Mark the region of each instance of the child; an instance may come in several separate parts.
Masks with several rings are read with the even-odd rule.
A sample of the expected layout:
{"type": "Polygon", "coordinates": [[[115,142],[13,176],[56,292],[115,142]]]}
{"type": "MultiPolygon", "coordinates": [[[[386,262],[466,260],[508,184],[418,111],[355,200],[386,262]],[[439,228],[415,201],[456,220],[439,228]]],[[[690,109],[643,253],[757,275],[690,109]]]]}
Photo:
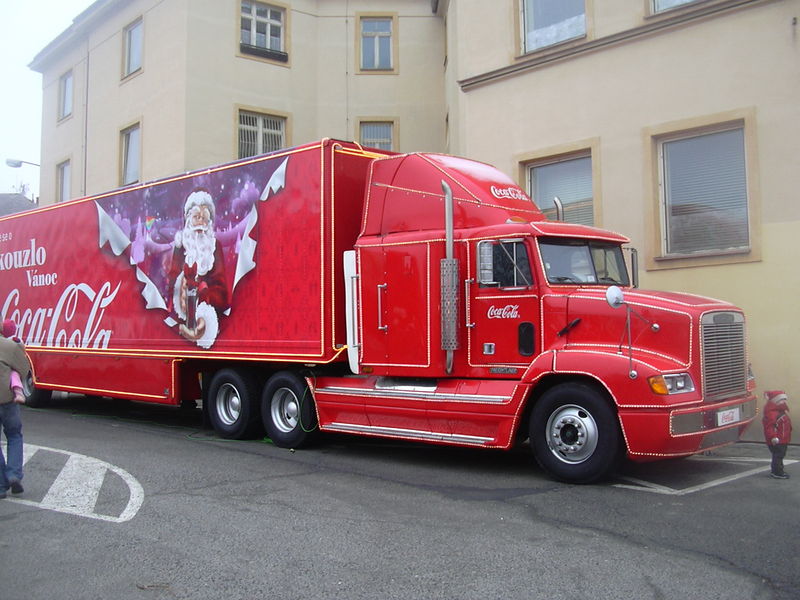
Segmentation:
{"type": "MultiPolygon", "coordinates": [[[[10,388],[14,394],[14,403],[25,404],[25,399],[20,376],[18,372],[12,369],[10,372],[10,388]]],[[[16,324],[10,319],[3,320],[2,329],[2,335],[19,343],[19,339],[14,337],[16,333],[16,324]]]]}
{"type": "Polygon", "coordinates": [[[788,411],[788,399],[786,393],[779,390],[765,391],[766,402],[762,420],[766,442],[772,454],[771,471],[771,477],[779,479],[788,479],[789,475],[785,473],[783,462],[791,436],[792,426],[788,411]]]}

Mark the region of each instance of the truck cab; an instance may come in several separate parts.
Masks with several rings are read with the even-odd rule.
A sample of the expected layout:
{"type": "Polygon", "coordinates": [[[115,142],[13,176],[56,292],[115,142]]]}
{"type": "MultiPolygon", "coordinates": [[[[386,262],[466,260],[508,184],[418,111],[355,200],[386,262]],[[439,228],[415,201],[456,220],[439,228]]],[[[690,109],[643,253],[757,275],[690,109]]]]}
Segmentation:
{"type": "Polygon", "coordinates": [[[437,442],[503,448],[528,440],[538,463],[554,477],[573,482],[591,482],[609,473],[622,455],[637,460],[684,456],[735,441],[755,417],[754,383],[748,375],[743,312],[727,303],[696,296],[636,290],[622,249],[630,240],[619,234],[587,226],[547,221],[529,197],[508,178],[488,165],[447,156],[414,154],[375,160],[370,170],[360,235],[348,260],[348,349],[353,377],[347,385],[355,389],[364,419],[358,427],[345,426],[325,410],[326,380],[317,386],[321,428],[437,442]],[[716,390],[713,383],[722,377],[727,383],[716,390]]]}

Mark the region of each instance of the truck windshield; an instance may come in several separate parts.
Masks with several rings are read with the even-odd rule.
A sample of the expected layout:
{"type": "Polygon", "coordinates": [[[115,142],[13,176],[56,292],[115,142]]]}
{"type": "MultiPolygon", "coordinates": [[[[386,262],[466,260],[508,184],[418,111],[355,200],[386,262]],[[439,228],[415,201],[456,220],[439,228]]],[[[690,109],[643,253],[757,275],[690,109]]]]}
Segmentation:
{"type": "Polygon", "coordinates": [[[584,284],[629,286],[629,278],[621,247],[615,244],[579,239],[543,239],[538,242],[548,282],[556,284],[584,284]]]}

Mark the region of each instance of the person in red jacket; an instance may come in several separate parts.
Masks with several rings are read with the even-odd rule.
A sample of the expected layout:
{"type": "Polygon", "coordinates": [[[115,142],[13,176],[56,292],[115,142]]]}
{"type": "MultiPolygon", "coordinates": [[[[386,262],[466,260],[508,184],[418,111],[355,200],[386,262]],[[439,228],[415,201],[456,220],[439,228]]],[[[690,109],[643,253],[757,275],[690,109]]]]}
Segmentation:
{"type": "Polygon", "coordinates": [[[788,399],[785,392],[779,390],[765,391],[766,403],[764,407],[762,421],[766,443],[772,454],[771,469],[771,477],[781,479],[788,479],[789,475],[784,472],[783,460],[786,454],[787,447],[791,440],[792,424],[789,414],[788,399]]]}

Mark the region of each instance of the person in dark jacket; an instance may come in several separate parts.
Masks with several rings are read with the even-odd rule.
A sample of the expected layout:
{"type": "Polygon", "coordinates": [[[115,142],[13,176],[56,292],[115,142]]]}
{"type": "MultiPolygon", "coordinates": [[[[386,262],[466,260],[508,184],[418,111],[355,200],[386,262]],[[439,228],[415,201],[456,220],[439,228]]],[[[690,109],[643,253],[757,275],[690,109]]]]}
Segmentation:
{"type": "Polygon", "coordinates": [[[765,391],[766,403],[764,407],[762,421],[766,443],[772,454],[771,469],[771,477],[779,479],[788,479],[789,475],[785,472],[783,461],[787,451],[787,447],[791,440],[792,424],[789,414],[788,399],[785,392],[778,390],[765,391]]]}
{"type": "MultiPolygon", "coordinates": [[[[10,385],[10,379],[12,371],[16,371],[22,378],[26,378],[31,368],[22,343],[17,340],[0,336],[0,424],[7,441],[7,461],[0,450],[0,498],[5,498],[9,487],[14,494],[23,493],[23,488],[21,482],[23,475],[23,443],[20,404],[16,399],[10,385]]],[[[3,331],[10,324],[3,323],[3,331]]]]}

